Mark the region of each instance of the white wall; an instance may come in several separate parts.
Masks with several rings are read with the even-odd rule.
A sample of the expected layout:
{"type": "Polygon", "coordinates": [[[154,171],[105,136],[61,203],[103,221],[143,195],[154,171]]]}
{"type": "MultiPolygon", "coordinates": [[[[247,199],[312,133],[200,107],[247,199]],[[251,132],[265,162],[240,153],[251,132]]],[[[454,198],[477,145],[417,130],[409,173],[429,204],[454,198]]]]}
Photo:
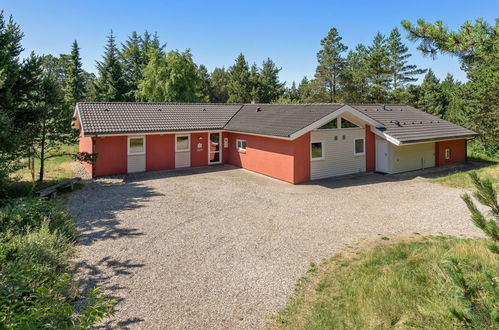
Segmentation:
{"type": "MultiPolygon", "coordinates": [[[[354,139],[359,138],[365,139],[365,132],[364,128],[348,128],[346,129],[315,130],[311,132],[311,142],[318,141],[323,141],[323,160],[311,160],[311,180],[316,179],[362,172],[366,172],[366,164],[365,155],[354,156],[354,139]],[[337,140],[333,139],[337,135],[337,140]]],[[[365,144],[364,149],[365,152],[365,144]]]]}
{"type": "Polygon", "coordinates": [[[391,145],[391,157],[392,173],[395,173],[416,170],[435,166],[435,145],[434,141],[429,143],[425,143],[402,146],[391,145]]]}

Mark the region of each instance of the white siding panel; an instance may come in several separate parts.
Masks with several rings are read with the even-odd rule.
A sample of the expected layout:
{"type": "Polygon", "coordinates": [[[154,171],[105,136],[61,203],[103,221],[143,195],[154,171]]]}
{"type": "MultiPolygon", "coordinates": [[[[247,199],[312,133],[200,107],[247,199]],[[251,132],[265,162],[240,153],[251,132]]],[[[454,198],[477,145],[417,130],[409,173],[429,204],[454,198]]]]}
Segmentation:
{"type": "Polygon", "coordinates": [[[366,172],[366,166],[365,155],[354,156],[354,139],[359,138],[365,139],[365,133],[363,128],[351,128],[349,129],[316,130],[311,132],[311,141],[323,141],[323,148],[324,160],[319,160],[311,161],[311,180],[361,172],[366,172]],[[337,140],[333,139],[337,135],[337,140]],[[346,138],[343,140],[343,135],[346,138]]]}
{"type": "Polygon", "coordinates": [[[435,142],[425,143],[402,146],[391,145],[391,155],[392,173],[396,173],[426,168],[435,166],[435,142]]]}
{"type": "Polygon", "coordinates": [[[128,155],[128,173],[139,172],[144,172],[146,169],[146,158],[145,154],[141,154],[143,155],[128,155]]]}
{"type": "Polygon", "coordinates": [[[190,151],[184,152],[186,151],[182,152],[176,152],[175,157],[175,167],[178,168],[186,167],[190,167],[190,161],[191,155],[190,151]]]}

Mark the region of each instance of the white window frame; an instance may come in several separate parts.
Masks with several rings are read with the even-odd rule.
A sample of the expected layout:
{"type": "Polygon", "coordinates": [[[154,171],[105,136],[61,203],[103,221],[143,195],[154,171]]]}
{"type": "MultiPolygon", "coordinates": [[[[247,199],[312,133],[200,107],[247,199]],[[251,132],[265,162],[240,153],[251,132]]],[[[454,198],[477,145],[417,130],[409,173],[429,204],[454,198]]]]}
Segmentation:
{"type": "Polygon", "coordinates": [[[316,161],[323,160],[325,159],[325,155],[324,142],[323,140],[318,140],[316,141],[311,141],[310,144],[310,156],[312,161],[316,161]],[[318,157],[314,158],[312,154],[312,144],[314,144],[315,143],[321,143],[321,149],[322,153],[321,157],[318,157]]]}
{"type": "Polygon", "coordinates": [[[127,143],[127,151],[128,155],[144,155],[146,152],[146,137],[144,136],[128,136],[127,143]],[[143,151],[141,152],[131,152],[130,149],[130,140],[132,139],[142,139],[143,141],[143,151]]]}
{"type": "Polygon", "coordinates": [[[446,148],[444,151],[444,159],[447,160],[451,160],[451,150],[450,148],[446,148]]]}
{"type": "Polygon", "coordinates": [[[365,155],[365,138],[354,138],[354,156],[360,156],[365,155]],[[358,140],[362,140],[363,142],[363,152],[359,153],[356,153],[356,148],[355,150],[356,145],[356,141],[358,140]]]}
{"type": "Polygon", "coordinates": [[[236,139],[236,149],[239,151],[246,151],[246,148],[245,148],[240,147],[239,144],[243,142],[246,144],[246,147],[247,147],[247,141],[244,139],[236,139]]]}
{"type": "Polygon", "coordinates": [[[178,152],[189,152],[191,147],[190,134],[176,134],[175,137],[175,151],[178,152]],[[188,139],[188,148],[186,149],[179,149],[177,148],[178,144],[177,141],[177,137],[187,137],[188,139]]]}

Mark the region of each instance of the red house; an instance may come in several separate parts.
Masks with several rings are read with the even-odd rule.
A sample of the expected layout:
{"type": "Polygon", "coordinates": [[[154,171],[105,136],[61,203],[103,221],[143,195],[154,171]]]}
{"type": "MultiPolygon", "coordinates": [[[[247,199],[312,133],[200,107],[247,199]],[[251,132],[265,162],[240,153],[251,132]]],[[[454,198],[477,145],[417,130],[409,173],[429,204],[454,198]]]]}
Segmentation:
{"type": "Polygon", "coordinates": [[[94,165],[84,164],[87,170],[93,177],[217,164],[230,164],[292,183],[367,171],[395,173],[466,161],[467,139],[474,137],[476,133],[406,105],[339,104],[201,104],[86,102],[76,104],[73,126],[80,130],[80,151],[99,154],[94,165]]]}

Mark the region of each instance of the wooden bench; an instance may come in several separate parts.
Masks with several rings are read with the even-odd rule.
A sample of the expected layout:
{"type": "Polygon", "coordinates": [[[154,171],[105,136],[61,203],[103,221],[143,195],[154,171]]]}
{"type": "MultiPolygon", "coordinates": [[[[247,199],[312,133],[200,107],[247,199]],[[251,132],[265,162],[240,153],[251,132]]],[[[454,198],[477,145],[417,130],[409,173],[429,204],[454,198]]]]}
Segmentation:
{"type": "Polygon", "coordinates": [[[70,188],[72,191],[74,188],[74,184],[82,180],[81,179],[80,177],[76,177],[72,179],[71,179],[38,191],[36,194],[41,197],[47,197],[52,198],[56,197],[58,191],[62,190],[63,189],[70,188]]]}

